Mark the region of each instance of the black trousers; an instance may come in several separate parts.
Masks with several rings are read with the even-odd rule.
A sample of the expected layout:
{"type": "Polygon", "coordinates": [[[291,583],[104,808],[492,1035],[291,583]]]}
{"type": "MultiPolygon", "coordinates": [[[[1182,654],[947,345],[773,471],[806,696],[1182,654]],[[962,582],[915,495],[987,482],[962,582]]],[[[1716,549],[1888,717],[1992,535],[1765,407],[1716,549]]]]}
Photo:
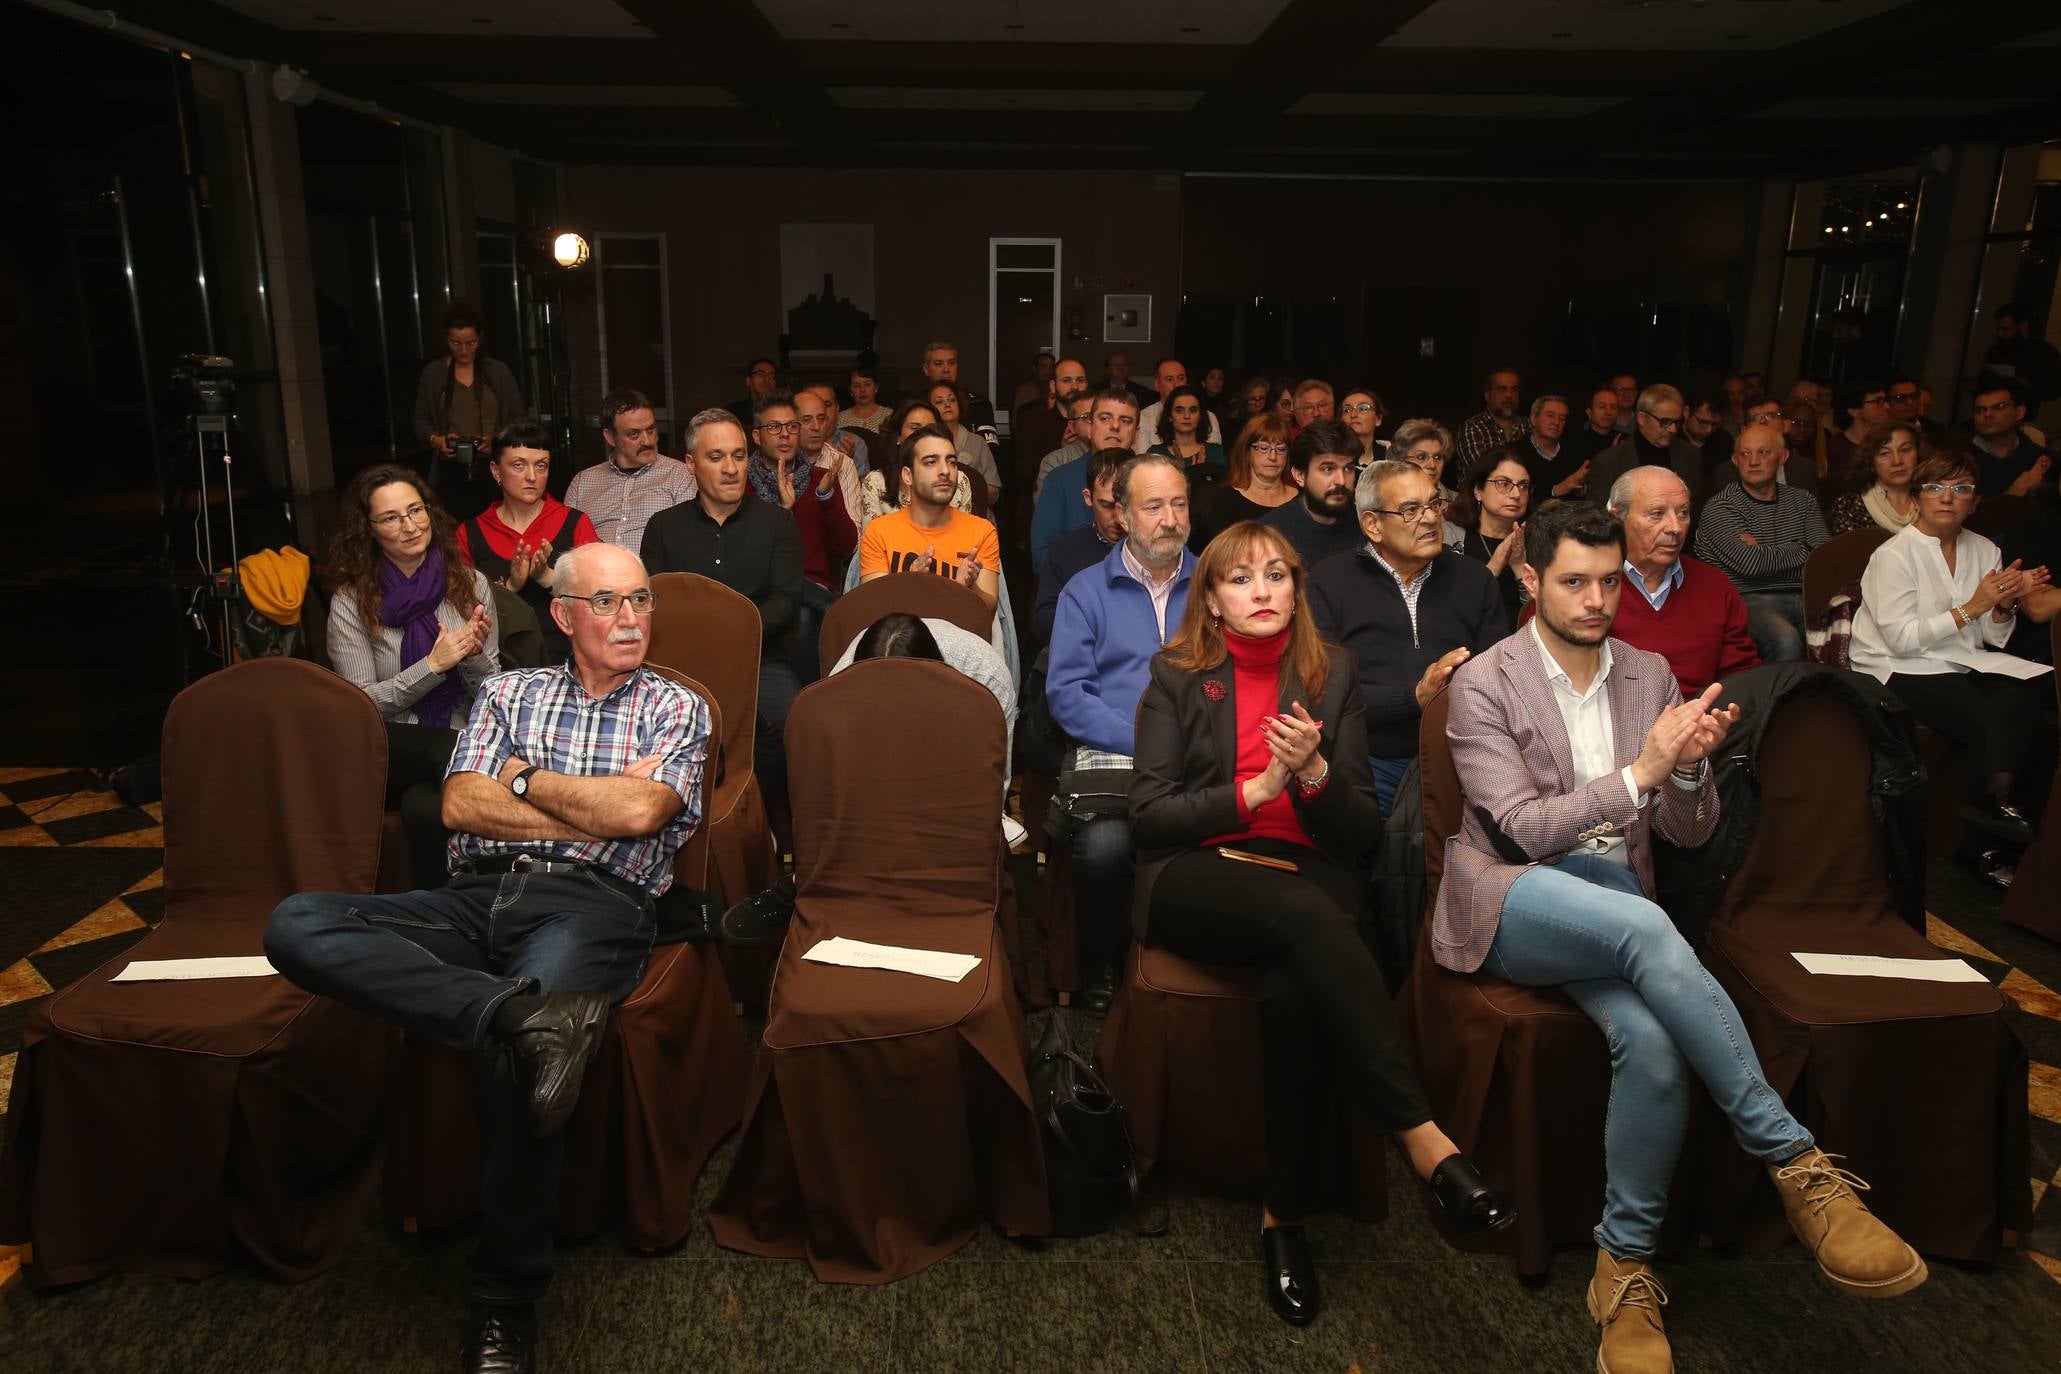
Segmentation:
{"type": "Polygon", "coordinates": [[[388,760],[386,806],[400,812],[408,845],[415,884],[423,888],[442,887],[447,878],[446,846],[450,837],[441,820],[441,787],[458,739],[456,730],[416,724],[387,722],[388,760]]]}
{"type": "Polygon", "coordinates": [[[1282,1220],[1298,1220],[1316,1206],[1315,1192],[1331,1142],[1327,1132],[1335,1072],[1342,1071],[1349,1088],[1380,1130],[1397,1133],[1432,1119],[1423,1090],[1398,1034],[1380,970],[1358,933],[1358,915],[1366,900],[1364,879],[1342,872],[1315,850],[1279,841],[1249,840],[1232,847],[1296,862],[1297,875],[1221,857],[1213,847],[1180,854],[1161,872],[1152,890],[1148,942],[1196,962],[1261,968],[1267,1161],[1266,1204],[1282,1220]]]}
{"type": "Polygon", "coordinates": [[[1934,674],[1891,674],[1886,683],[1920,722],[1953,742],[1963,756],[1968,798],[1979,801],[1987,796],[1986,783],[1992,774],[2023,775],[2029,764],[2034,728],[2049,685],[2046,679],[2021,680],[2004,675],[1971,671],[1934,674]]]}

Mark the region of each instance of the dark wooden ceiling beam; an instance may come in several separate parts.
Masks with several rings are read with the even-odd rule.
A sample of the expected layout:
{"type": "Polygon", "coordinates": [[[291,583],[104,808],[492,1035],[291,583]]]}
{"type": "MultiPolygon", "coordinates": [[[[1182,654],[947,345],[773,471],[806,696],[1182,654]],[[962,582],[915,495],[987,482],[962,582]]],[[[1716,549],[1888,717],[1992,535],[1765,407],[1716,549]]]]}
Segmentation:
{"type": "Polygon", "coordinates": [[[795,79],[786,39],[750,0],[614,0],[679,57],[683,76],[705,76],[729,87],[744,104],[765,114],[806,154],[825,163],[843,162],[863,155],[863,149],[854,147],[839,109],[819,82],[795,79]]]}

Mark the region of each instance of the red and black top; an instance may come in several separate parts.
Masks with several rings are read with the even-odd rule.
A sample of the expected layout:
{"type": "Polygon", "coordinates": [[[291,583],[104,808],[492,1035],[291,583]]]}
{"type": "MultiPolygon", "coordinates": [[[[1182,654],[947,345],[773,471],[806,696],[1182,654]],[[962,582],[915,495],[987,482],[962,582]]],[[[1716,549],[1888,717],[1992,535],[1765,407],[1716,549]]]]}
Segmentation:
{"type": "MultiPolygon", "coordinates": [[[[1250,638],[1225,629],[1224,636],[1233,668],[1236,714],[1236,756],[1233,771],[1240,815],[1248,823],[1244,831],[1210,838],[1204,844],[1213,845],[1260,838],[1275,839],[1313,848],[1315,844],[1305,829],[1287,789],[1255,810],[1246,807],[1242,784],[1264,771],[1273,758],[1265,737],[1265,721],[1279,713],[1280,663],[1291,637],[1285,630],[1267,638],[1250,638]]],[[[1291,778],[1289,790],[1300,785],[1291,778]]]]}

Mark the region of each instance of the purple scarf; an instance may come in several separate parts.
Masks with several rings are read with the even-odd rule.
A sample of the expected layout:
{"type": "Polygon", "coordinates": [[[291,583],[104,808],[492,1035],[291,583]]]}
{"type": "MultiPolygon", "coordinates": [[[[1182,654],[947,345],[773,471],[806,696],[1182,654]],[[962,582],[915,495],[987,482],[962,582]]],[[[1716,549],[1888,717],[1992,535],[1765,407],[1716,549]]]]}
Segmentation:
{"type": "MultiPolygon", "coordinates": [[[[443,630],[436,615],[446,596],[447,569],[440,551],[433,547],[413,575],[404,575],[390,559],[381,558],[379,574],[382,594],[380,624],[402,630],[401,660],[403,668],[427,657],[443,630]]],[[[465,697],[461,681],[454,669],[439,685],[416,701],[413,709],[420,724],[446,728],[465,697]]]]}

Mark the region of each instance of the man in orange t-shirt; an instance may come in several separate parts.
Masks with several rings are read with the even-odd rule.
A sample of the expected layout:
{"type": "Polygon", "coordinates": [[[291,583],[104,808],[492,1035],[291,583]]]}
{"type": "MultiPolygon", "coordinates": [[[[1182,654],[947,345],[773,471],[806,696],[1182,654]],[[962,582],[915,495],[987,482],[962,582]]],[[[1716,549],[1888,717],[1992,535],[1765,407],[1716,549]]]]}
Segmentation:
{"type": "Polygon", "coordinates": [[[906,507],[877,517],[866,525],[858,547],[861,582],[901,571],[929,571],[953,578],[978,592],[991,607],[997,602],[999,583],[999,542],[993,525],[987,520],[953,509],[950,503],[958,482],[953,438],[943,426],[932,423],[910,434],[896,460],[901,462],[900,481],[910,498],[906,507]]]}

